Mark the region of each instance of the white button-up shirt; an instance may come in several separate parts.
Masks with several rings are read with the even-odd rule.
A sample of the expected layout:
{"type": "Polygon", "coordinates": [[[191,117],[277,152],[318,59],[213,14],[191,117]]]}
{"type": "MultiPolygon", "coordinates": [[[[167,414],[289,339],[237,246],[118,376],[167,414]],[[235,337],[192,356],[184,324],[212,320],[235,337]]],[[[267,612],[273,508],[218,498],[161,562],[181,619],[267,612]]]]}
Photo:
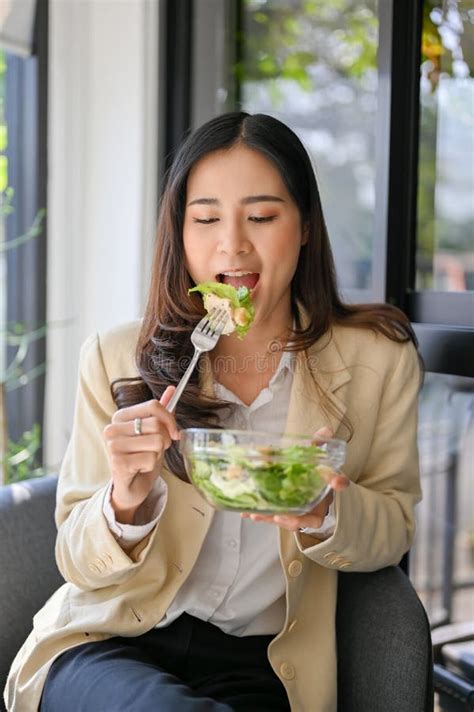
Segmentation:
{"type": "MultiPolygon", "coordinates": [[[[277,634],[283,627],[285,616],[285,579],[279,556],[279,528],[272,523],[258,522],[241,518],[240,513],[217,510],[193,570],[181,588],[157,627],[167,626],[184,612],[214,624],[227,633],[239,636],[262,634],[277,634]]],[[[283,433],[285,429],[293,376],[295,356],[288,352],[283,352],[277,369],[268,386],[262,390],[250,405],[244,404],[235,394],[218,382],[214,382],[216,397],[238,404],[236,408],[220,422],[227,428],[283,433]]],[[[110,485],[104,499],[104,512],[111,530],[123,548],[128,551],[154,528],[166,506],[167,490],[165,482],[159,477],[151,493],[137,512],[134,525],[116,523],[110,500],[110,485]]],[[[328,536],[335,529],[332,514],[325,521],[318,534],[328,536]]]]}

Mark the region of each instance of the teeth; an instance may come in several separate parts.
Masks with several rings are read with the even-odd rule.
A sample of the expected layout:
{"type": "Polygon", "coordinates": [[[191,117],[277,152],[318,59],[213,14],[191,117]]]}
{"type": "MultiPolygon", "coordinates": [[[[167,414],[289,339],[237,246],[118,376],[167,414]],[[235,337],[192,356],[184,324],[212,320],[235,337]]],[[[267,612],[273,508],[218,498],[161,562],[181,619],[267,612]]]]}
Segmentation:
{"type": "Polygon", "coordinates": [[[242,276],[250,274],[254,274],[253,272],[249,271],[237,271],[233,272],[226,272],[220,273],[227,276],[242,276]]]}

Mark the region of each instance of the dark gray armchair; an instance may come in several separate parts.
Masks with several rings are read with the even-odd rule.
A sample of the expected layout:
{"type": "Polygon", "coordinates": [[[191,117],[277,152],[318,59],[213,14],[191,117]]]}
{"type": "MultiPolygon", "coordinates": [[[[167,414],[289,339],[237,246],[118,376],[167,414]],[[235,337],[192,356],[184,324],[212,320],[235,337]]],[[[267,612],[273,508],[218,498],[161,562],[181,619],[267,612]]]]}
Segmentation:
{"type": "MultiPolygon", "coordinates": [[[[373,573],[340,573],[339,580],[337,623],[339,712],[431,712],[433,707],[431,641],[429,627],[424,610],[407,577],[399,568],[392,567],[373,573]]],[[[54,558],[55,527],[53,518],[57,477],[46,477],[0,488],[0,688],[2,692],[12,659],[31,629],[32,617],[52,593],[63,581],[57,569],[54,558]]],[[[306,712],[318,712],[316,707],[306,712]]]]}
{"type": "Polygon", "coordinates": [[[54,512],[57,477],[48,476],[0,488],[0,696],[0,710],[4,711],[3,690],[10,665],[17,651],[31,630],[33,616],[59,586],[64,582],[56,566],[54,553],[55,533],[54,512]]]}

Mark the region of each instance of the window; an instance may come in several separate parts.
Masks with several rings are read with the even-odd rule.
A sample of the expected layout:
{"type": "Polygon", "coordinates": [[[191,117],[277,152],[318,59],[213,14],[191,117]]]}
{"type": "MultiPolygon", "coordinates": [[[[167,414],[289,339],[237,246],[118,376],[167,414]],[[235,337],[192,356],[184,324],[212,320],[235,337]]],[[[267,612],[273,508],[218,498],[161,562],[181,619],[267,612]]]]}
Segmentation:
{"type": "Polygon", "coordinates": [[[412,136],[418,136],[418,161],[411,164],[416,176],[417,203],[411,230],[404,247],[406,263],[411,264],[404,286],[406,299],[400,294],[417,332],[428,372],[420,400],[419,448],[424,498],[418,512],[418,536],[412,553],[411,576],[425,604],[433,626],[472,618],[471,600],[474,583],[474,533],[470,508],[472,467],[472,439],[474,428],[474,387],[473,350],[474,300],[471,262],[474,255],[473,235],[474,141],[474,102],[471,52],[474,18],[472,4],[463,0],[423,0],[419,35],[420,55],[418,72],[413,78],[419,85],[418,97],[412,94],[413,102],[418,102],[419,112],[412,107],[412,136]]]}
{"type": "Polygon", "coordinates": [[[420,155],[418,189],[416,283],[416,289],[456,292],[474,289],[474,169],[474,76],[474,56],[471,49],[474,41],[474,10],[470,2],[441,3],[436,0],[424,2],[420,94],[420,155]]]}
{"type": "Polygon", "coordinates": [[[343,289],[372,290],[372,260],[374,235],[375,179],[375,142],[377,99],[377,57],[379,25],[376,0],[346,0],[342,2],[311,2],[300,0],[287,3],[246,0],[242,5],[242,26],[241,56],[236,68],[240,87],[240,105],[246,111],[272,114],[291,126],[303,141],[313,160],[321,192],[322,202],[337,266],[339,282],[343,289]]]}
{"type": "Polygon", "coordinates": [[[3,468],[0,477],[8,480],[31,476],[41,463],[41,432],[43,419],[44,375],[46,364],[45,334],[46,308],[46,239],[44,214],[46,206],[46,160],[47,140],[46,123],[47,21],[48,3],[39,3],[36,13],[34,1],[21,5],[9,5],[1,15],[0,44],[12,50],[2,53],[0,136],[2,143],[0,162],[1,197],[3,210],[2,221],[2,249],[0,253],[2,276],[2,294],[0,298],[2,331],[0,363],[2,367],[1,416],[8,442],[1,442],[3,468]],[[34,47],[36,54],[28,56],[32,48],[31,29],[35,26],[34,47]],[[25,28],[26,34],[18,31],[25,28]]]}
{"type": "Polygon", "coordinates": [[[474,379],[427,373],[420,399],[419,442],[421,476],[424,497],[417,511],[418,531],[410,557],[410,576],[424,603],[433,626],[466,620],[472,616],[472,590],[474,586],[474,527],[472,519],[472,470],[474,427],[474,379]]]}
{"type": "MultiPolygon", "coordinates": [[[[5,215],[8,210],[6,190],[8,185],[8,162],[5,153],[7,146],[7,128],[5,114],[6,63],[5,54],[0,51],[0,324],[1,344],[5,344],[6,320],[6,260],[4,247],[5,243],[5,215]]],[[[5,403],[6,358],[6,349],[2,347],[0,351],[0,409],[2,414],[4,413],[5,403]]],[[[3,427],[0,436],[0,453],[5,453],[7,447],[3,427]]],[[[0,474],[0,484],[6,480],[4,463],[2,464],[0,474]]]]}

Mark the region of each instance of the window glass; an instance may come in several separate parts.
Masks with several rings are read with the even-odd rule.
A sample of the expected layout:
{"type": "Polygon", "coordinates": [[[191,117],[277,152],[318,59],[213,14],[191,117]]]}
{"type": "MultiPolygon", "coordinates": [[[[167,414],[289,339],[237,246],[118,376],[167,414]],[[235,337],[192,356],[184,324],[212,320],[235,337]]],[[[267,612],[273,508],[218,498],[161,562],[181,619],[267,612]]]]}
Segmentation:
{"type": "Polygon", "coordinates": [[[378,25],[376,0],[338,0],[314,1],[244,0],[241,37],[241,60],[237,65],[241,105],[244,110],[272,114],[292,127],[303,141],[313,159],[321,192],[324,211],[335,256],[339,280],[343,289],[370,289],[375,193],[375,118],[376,114],[378,25]]]}
{"type": "Polygon", "coordinates": [[[472,465],[474,458],[474,379],[427,373],[420,398],[419,444],[423,499],[417,509],[417,535],[410,554],[410,577],[423,601],[432,624],[465,621],[473,618],[474,560],[474,523],[472,517],[472,465]]]}
{"type": "Polygon", "coordinates": [[[46,364],[39,348],[46,329],[44,321],[39,322],[37,315],[41,315],[41,304],[38,300],[37,279],[42,264],[39,240],[42,234],[45,210],[41,210],[30,220],[29,214],[36,208],[37,171],[33,170],[36,159],[36,139],[38,135],[37,110],[38,59],[18,57],[6,51],[0,54],[0,375],[0,484],[16,481],[40,474],[42,405],[43,376],[46,364]],[[18,96],[25,96],[28,92],[29,102],[17,102],[18,96]],[[31,170],[24,172],[25,160],[31,170]],[[21,112],[27,104],[28,112],[21,112]]]}
{"type": "Polygon", "coordinates": [[[422,55],[420,87],[420,125],[417,254],[417,269],[416,286],[417,290],[462,291],[474,289],[474,87],[474,6],[471,0],[424,0],[423,12],[422,55]]]}
{"type": "Polygon", "coordinates": [[[5,238],[5,215],[7,208],[7,196],[6,192],[8,181],[7,159],[6,155],[7,141],[7,129],[5,117],[5,92],[6,72],[7,66],[4,52],[0,51],[0,376],[0,387],[2,391],[0,398],[0,408],[2,407],[3,399],[3,386],[6,357],[6,342],[5,338],[6,318],[6,261],[4,248],[5,238]]]}
{"type": "MultiPolygon", "coordinates": [[[[0,422],[5,423],[6,396],[5,392],[7,347],[6,333],[7,311],[7,264],[5,248],[5,218],[8,212],[8,166],[6,153],[8,136],[5,115],[5,100],[7,65],[4,52],[0,52],[0,422]]],[[[6,480],[4,458],[6,446],[5,437],[5,430],[2,426],[0,430],[0,485],[6,480]]]]}

